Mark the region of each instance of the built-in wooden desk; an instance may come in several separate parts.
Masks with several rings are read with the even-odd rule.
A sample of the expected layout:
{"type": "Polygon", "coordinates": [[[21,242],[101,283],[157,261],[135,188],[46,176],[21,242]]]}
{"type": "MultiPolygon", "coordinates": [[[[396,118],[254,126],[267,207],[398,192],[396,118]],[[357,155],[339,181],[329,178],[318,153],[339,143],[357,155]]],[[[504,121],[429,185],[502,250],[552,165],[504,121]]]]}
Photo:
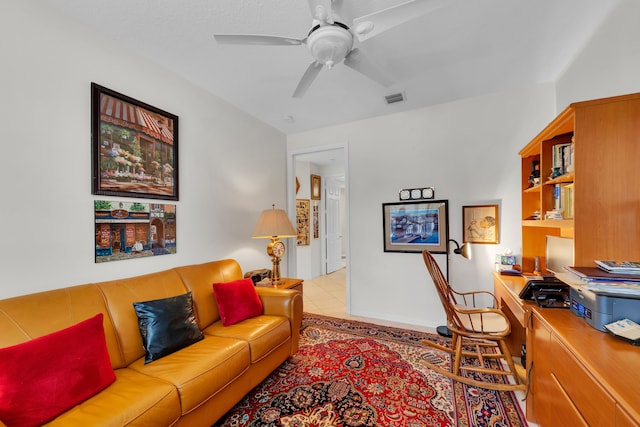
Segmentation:
{"type": "Polygon", "coordinates": [[[494,273],[495,292],[502,308],[512,319],[513,338],[510,346],[516,346],[523,342],[527,343],[527,370],[530,376],[530,388],[527,400],[527,418],[543,426],[640,426],[640,348],[615,338],[590,326],[581,318],[566,309],[539,308],[534,304],[520,300],[518,295],[525,283],[522,277],[504,276],[494,273]]]}

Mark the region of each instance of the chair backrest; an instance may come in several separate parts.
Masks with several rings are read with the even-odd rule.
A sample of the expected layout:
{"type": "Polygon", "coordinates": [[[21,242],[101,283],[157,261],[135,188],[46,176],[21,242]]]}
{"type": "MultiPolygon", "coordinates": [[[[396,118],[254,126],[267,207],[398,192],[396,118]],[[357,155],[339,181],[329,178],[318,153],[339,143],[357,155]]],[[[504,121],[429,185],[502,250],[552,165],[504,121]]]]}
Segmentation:
{"type": "Polygon", "coordinates": [[[423,257],[426,267],[430,274],[436,288],[447,318],[449,328],[454,328],[458,330],[463,330],[465,329],[454,307],[455,307],[458,302],[452,289],[448,283],[435,259],[429,251],[425,250],[423,252],[423,257]]]}

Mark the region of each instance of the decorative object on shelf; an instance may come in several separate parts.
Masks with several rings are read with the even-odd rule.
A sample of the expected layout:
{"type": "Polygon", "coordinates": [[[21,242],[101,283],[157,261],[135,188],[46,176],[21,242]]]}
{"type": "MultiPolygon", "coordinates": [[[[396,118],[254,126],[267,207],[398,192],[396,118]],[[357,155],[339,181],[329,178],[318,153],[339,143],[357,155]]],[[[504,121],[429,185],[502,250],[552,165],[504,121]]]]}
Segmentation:
{"type": "Polygon", "coordinates": [[[419,253],[425,250],[435,253],[446,253],[448,244],[448,200],[443,200],[425,202],[406,202],[386,203],[382,205],[383,211],[384,252],[414,252],[419,253]]]}
{"type": "Polygon", "coordinates": [[[300,184],[298,179],[296,176],[296,196],[300,188],[300,184]]]}
{"type": "Polygon", "coordinates": [[[562,213],[559,211],[554,209],[554,210],[547,211],[545,214],[545,220],[562,220],[563,218],[562,213]]]}
{"type": "Polygon", "coordinates": [[[462,206],[463,228],[463,243],[490,244],[495,244],[499,243],[499,237],[498,204],[493,205],[462,206]]]}
{"type": "Polygon", "coordinates": [[[320,200],[321,198],[321,176],[311,174],[311,199],[314,200],[320,200]]]}
{"type": "Polygon", "coordinates": [[[403,189],[399,190],[399,200],[403,201],[406,200],[415,200],[434,199],[435,195],[435,191],[433,187],[422,187],[424,188],[403,189]]]}
{"type": "Polygon", "coordinates": [[[95,200],[94,205],[95,231],[95,262],[99,263],[169,254],[177,253],[176,230],[176,204],[145,203],[117,201],[95,200]]]}
{"type": "Polygon", "coordinates": [[[178,201],[178,116],[172,114],[96,84],[92,82],[91,89],[92,169],[92,194],[112,196],[174,200],[178,201]]]}
{"type": "Polygon", "coordinates": [[[531,163],[531,173],[528,180],[530,187],[532,187],[540,184],[540,161],[538,160],[533,160],[531,163]]]}
{"type": "Polygon", "coordinates": [[[280,262],[285,253],[285,244],[279,239],[283,238],[296,237],[297,233],[284,210],[276,209],[274,204],[271,209],[264,210],[260,216],[257,224],[252,234],[252,238],[268,238],[272,240],[267,247],[267,252],[272,260],[272,266],[270,279],[273,284],[277,284],[281,283],[280,268],[280,262]]]}
{"type": "Polygon", "coordinates": [[[296,211],[297,233],[297,246],[306,246],[310,244],[310,201],[307,199],[296,199],[296,211]]]}

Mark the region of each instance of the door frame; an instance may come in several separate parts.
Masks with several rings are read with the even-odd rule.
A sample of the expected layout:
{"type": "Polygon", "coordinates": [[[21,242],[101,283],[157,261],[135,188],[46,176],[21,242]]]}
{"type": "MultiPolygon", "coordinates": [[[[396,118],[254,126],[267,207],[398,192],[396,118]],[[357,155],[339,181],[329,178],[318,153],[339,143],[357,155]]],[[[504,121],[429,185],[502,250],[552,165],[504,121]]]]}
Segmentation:
{"type": "MultiPolygon", "coordinates": [[[[296,223],[295,213],[296,193],[295,183],[296,181],[296,156],[336,150],[343,150],[344,156],[345,200],[345,236],[346,240],[345,244],[346,256],[346,312],[351,313],[350,294],[350,273],[351,269],[350,262],[351,258],[350,253],[350,241],[349,186],[349,155],[347,143],[324,145],[293,149],[287,149],[287,209],[292,223],[296,223]]],[[[287,253],[287,274],[291,277],[296,277],[297,271],[297,249],[296,245],[289,245],[287,253]]]]}

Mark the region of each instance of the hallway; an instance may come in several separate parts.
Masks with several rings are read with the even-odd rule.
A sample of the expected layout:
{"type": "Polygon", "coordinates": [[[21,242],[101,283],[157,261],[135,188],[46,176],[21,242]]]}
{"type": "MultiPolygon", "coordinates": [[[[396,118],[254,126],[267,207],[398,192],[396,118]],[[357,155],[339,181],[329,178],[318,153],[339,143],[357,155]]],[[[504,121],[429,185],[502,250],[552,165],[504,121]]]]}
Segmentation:
{"type": "Polygon", "coordinates": [[[425,332],[435,333],[435,329],[428,327],[417,325],[412,325],[388,321],[381,319],[375,319],[347,314],[346,307],[346,268],[344,267],[328,275],[320,276],[310,280],[305,280],[303,286],[303,297],[304,311],[310,313],[377,324],[379,325],[395,327],[425,332]]]}

